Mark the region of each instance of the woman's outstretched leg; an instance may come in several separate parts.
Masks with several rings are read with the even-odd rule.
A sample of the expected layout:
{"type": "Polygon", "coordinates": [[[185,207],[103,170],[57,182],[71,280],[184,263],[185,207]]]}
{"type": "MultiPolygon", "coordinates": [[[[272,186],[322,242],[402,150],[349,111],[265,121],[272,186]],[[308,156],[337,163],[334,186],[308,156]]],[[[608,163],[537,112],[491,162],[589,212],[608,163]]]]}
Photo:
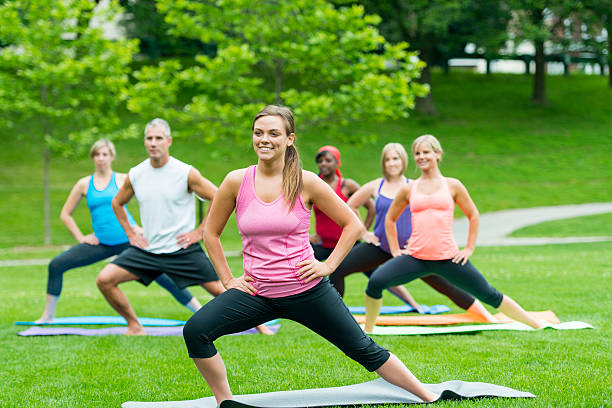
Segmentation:
{"type": "Polygon", "coordinates": [[[526,324],[536,329],[542,328],[547,325],[532,318],[520,305],[507,295],[503,295],[502,301],[498,308],[499,310],[512,319],[526,324]]]}
{"type": "Polygon", "coordinates": [[[217,403],[219,403],[224,400],[233,399],[233,396],[228,382],[226,369],[222,359],[219,353],[216,353],[213,357],[207,358],[192,358],[195,364],[207,383],[216,399],[217,403]]]}
{"type": "Polygon", "coordinates": [[[436,400],[440,396],[426,389],[423,385],[401,361],[394,354],[390,353],[390,358],[375,372],[388,382],[404,389],[412,393],[420,398],[425,402],[431,402],[436,400]]]}

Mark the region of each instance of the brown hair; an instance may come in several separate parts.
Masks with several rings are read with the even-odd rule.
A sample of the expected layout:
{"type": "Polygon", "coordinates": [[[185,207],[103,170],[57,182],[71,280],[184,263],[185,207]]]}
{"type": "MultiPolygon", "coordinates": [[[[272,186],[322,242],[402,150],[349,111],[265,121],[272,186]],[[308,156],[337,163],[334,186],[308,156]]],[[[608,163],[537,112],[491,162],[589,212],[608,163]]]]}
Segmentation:
{"type": "MultiPolygon", "coordinates": [[[[282,178],[282,186],[286,201],[289,206],[289,210],[293,209],[298,196],[301,192],[303,188],[302,169],[298,152],[294,141],[293,145],[288,146],[285,152],[284,163],[282,178]]],[[[260,118],[266,116],[278,116],[283,120],[285,127],[286,137],[295,132],[295,125],[293,113],[288,107],[273,105],[268,105],[261,110],[253,119],[252,131],[256,121],[260,118]]]]}

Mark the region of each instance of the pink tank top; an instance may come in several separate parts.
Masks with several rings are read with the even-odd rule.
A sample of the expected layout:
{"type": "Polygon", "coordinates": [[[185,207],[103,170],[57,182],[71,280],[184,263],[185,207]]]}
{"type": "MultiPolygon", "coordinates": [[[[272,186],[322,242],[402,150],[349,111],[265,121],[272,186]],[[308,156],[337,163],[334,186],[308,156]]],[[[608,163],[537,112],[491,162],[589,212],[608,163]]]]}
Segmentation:
{"type": "Polygon", "coordinates": [[[446,180],[443,181],[441,189],[431,195],[420,193],[418,189],[420,180],[416,179],[412,188],[410,198],[410,208],[412,215],[412,232],[408,244],[408,251],[415,258],[426,260],[444,260],[451,259],[458,251],[458,247],[452,232],[455,204],[446,180]]]}
{"type": "Polygon", "coordinates": [[[260,296],[274,298],[289,296],[308,290],[320,282],[321,278],[305,283],[297,278],[295,274],[299,268],[295,265],[303,260],[314,259],[313,250],[309,242],[310,212],[304,204],[300,194],[293,208],[289,213],[283,194],[272,202],[266,203],[257,197],[254,184],[256,166],[250,166],[246,171],[239,190],[236,202],[236,213],[238,228],[241,236],[243,249],[243,266],[245,273],[254,279],[253,285],[260,296]]]}

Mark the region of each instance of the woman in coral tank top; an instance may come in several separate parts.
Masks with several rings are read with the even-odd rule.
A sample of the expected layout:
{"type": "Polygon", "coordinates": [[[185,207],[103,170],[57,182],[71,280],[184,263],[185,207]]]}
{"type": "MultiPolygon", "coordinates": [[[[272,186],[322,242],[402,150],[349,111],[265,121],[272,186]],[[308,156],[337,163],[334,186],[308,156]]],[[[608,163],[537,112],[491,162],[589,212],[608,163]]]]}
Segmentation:
{"type": "Polygon", "coordinates": [[[204,233],[204,241],[211,260],[223,284],[228,290],[208,303],[187,322],[183,332],[189,355],[207,382],[218,402],[233,398],[224,364],[213,343],[218,337],[246,329],[276,318],[287,318],[302,324],[325,338],[367,369],[376,372],[389,382],[405,389],[426,401],[434,401],[438,395],[427,390],[399,359],[381,347],[365,334],[353,318],[337,292],[326,279],[351,249],[361,230],[361,224],[358,218],[328,185],[315,174],[301,169],[295,142],[295,129],[293,115],[287,107],[268,106],[255,116],[252,135],[253,147],[258,159],[256,165],[230,172],[221,185],[212,203],[204,233]],[[325,262],[315,260],[309,241],[310,215],[314,204],[343,229],[337,244],[325,262]],[[221,245],[220,236],[230,215],[235,210],[243,247],[243,275],[235,278],[230,270],[221,245]]]}
{"type": "Polygon", "coordinates": [[[491,286],[469,260],[475,248],[479,222],[478,211],[466,188],[459,180],[442,176],[438,166],[442,156],[442,149],[437,139],[431,135],[422,135],[412,143],[412,153],[417,166],[421,172],[421,176],[412,183],[407,184],[400,189],[388,210],[385,220],[386,233],[392,258],[374,272],[369,281],[366,291],[366,320],[365,331],[371,333],[382,304],[382,292],[387,286],[403,284],[430,274],[440,276],[484,302],[498,309],[511,318],[539,329],[544,324],[533,319],[512,299],[491,286]],[[469,220],[470,224],[467,246],[460,251],[452,233],[452,228],[455,203],[459,206],[469,220]],[[404,250],[399,247],[396,222],[409,205],[412,216],[412,233],[404,250]]]}

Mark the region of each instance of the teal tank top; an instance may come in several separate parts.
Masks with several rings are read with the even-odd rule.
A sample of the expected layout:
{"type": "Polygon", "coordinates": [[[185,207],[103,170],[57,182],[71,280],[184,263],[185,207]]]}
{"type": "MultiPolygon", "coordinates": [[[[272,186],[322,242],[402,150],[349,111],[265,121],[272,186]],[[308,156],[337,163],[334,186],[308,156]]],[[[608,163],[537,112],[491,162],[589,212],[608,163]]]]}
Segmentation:
{"type": "MultiPolygon", "coordinates": [[[[103,190],[99,190],[95,187],[92,173],[86,196],[86,201],[90,212],[94,234],[101,244],[112,246],[123,244],[129,241],[127,236],[118,221],[111,207],[111,201],[118,192],[118,188],[115,176],[115,172],[113,172],[111,179],[107,186],[103,190]]],[[[126,208],[127,215],[130,225],[136,224],[132,216],[126,208]]]]}

